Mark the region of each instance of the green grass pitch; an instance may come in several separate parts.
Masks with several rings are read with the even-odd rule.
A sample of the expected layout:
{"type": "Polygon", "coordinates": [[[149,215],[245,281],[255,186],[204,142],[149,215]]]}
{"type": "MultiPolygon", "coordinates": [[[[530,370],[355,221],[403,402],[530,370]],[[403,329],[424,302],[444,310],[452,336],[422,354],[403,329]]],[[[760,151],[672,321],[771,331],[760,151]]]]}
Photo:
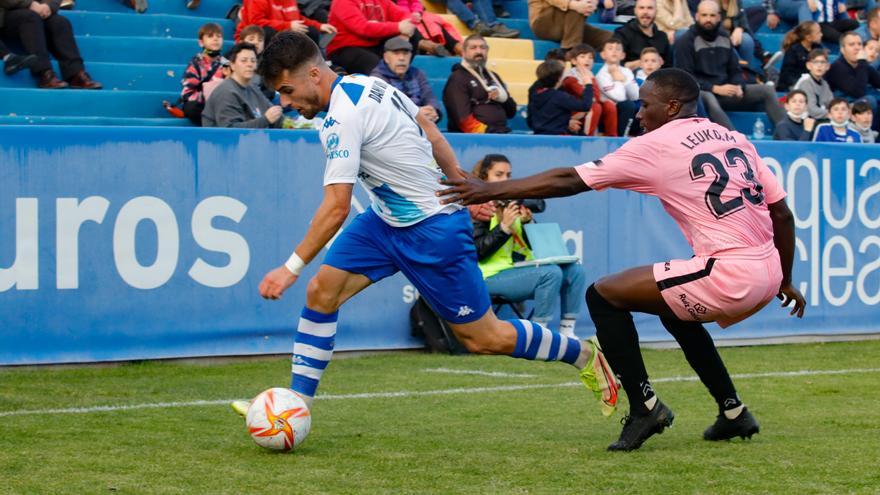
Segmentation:
{"type": "Polygon", "coordinates": [[[285,386],[289,380],[289,360],[275,359],[218,364],[151,362],[99,367],[0,370],[0,494],[94,493],[253,494],[339,493],[474,494],[797,494],[880,493],[880,340],[848,343],[765,346],[721,349],[725,360],[734,378],[742,397],[761,423],[762,431],[750,441],[707,443],[700,437],[717,412],[713,402],[677,350],[645,350],[645,359],[659,395],[676,413],[675,427],[651,439],[635,453],[608,453],[604,448],[620,434],[619,414],[609,420],[601,417],[596,400],[576,382],[575,370],[563,364],[530,362],[500,357],[455,357],[417,353],[396,353],[334,360],[326,373],[313,408],[312,433],[297,452],[282,454],[261,450],[247,436],[242,420],[221,403],[94,411],[91,407],[221,400],[249,397],[270,386],[285,386]],[[440,368],[489,372],[495,375],[455,374],[428,370],[440,368]],[[819,374],[782,374],[797,371],[832,371],[819,374]],[[40,412],[85,407],[83,412],[40,412]],[[407,392],[394,396],[370,396],[386,392],[407,392]]]}

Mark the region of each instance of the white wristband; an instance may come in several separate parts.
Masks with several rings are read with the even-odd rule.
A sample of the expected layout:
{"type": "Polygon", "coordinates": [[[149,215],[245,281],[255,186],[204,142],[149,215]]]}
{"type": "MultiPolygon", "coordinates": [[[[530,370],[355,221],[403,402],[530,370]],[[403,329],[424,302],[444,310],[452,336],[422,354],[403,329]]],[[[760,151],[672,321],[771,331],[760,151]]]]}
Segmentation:
{"type": "Polygon", "coordinates": [[[298,276],[303,268],[305,267],[306,263],[299,257],[295,251],[294,251],[284,265],[291,273],[298,276]]]}

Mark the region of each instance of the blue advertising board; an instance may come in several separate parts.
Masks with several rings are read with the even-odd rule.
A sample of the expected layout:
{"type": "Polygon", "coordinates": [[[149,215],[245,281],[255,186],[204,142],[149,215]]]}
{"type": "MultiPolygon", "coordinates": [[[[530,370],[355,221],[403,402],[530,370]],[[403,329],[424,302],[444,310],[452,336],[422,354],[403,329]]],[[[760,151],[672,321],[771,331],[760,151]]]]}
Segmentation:
{"type": "MultiPolygon", "coordinates": [[[[290,352],[307,280],[319,263],[313,263],[281,302],[260,299],[256,289],[264,273],[282,262],[301,238],[322,196],[323,154],[314,131],[244,131],[209,129],[26,127],[5,127],[0,130],[0,365],[75,362],[290,352]]],[[[798,227],[794,277],[809,302],[805,319],[796,322],[773,303],[752,318],[723,331],[712,325],[715,337],[748,338],[814,334],[876,333],[880,287],[880,162],[874,146],[760,142],[759,151],[788,192],[798,227]]],[[[552,200],[537,220],[559,222],[569,249],[582,258],[588,281],[628,267],[692,255],[680,231],[654,198],[623,191],[610,191],[552,200]]],[[[359,294],[341,310],[337,350],[412,348],[421,344],[409,335],[408,311],[416,291],[398,274],[359,294]]],[[[622,144],[621,139],[449,135],[463,168],[469,168],[487,153],[503,153],[512,159],[514,176],[524,176],[550,167],[574,165],[599,158],[622,144]]],[[[653,316],[639,315],[636,319],[643,341],[670,340],[653,316]]],[[[365,192],[356,187],[351,217],[369,206],[365,192]]],[[[579,322],[579,334],[593,331],[585,307],[579,322]]]]}

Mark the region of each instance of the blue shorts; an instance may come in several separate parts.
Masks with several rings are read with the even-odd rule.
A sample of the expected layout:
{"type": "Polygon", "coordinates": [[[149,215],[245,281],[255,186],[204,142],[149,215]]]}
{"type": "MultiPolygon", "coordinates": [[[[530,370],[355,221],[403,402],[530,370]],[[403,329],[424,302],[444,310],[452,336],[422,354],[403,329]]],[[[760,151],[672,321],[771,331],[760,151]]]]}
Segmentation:
{"type": "Polygon", "coordinates": [[[371,208],[356,217],[334,241],[322,263],[344,271],[365,275],[374,283],[401,271],[416,288],[429,304],[443,319],[452,323],[469,323],[482,317],[490,308],[490,298],[477,262],[476,250],[473,241],[473,228],[467,209],[450,214],[439,213],[409,227],[393,227],[384,222],[371,208]]]}

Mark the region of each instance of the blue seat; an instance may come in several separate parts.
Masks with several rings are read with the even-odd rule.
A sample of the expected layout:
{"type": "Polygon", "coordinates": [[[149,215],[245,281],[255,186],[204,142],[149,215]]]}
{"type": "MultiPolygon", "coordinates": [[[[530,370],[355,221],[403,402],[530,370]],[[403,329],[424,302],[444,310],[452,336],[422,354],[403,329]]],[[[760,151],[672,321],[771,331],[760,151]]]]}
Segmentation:
{"type": "Polygon", "coordinates": [[[75,117],[89,116],[94,117],[128,117],[151,118],[167,118],[168,114],[162,106],[162,100],[175,101],[180,92],[117,91],[75,90],[48,90],[11,88],[0,90],[0,115],[75,117]]]}
{"type": "MultiPolygon", "coordinates": [[[[105,90],[127,90],[177,92],[181,90],[181,81],[186,65],[182,64],[121,64],[105,62],[88,62],[87,68],[92,77],[104,85],[105,90]]],[[[0,77],[0,88],[35,88],[35,82],[26,70],[9,77],[0,77]]],[[[57,74],[58,72],[57,63],[53,63],[57,74]]]]}
{"type": "Polygon", "coordinates": [[[737,131],[742,133],[751,139],[755,122],[758,118],[764,123],[765,131],[765,139],[772,139],[775,126],[771,123],[764,112],[727,112],[728,116],[733,124],[737,131]]]}
{"type": "MultiPolygon", "coordinates": [[[[204,18],[205,22],[213,21],[217,19],[223,19],[228,10],[236,3],[241,3],[241,0],[215,0],[203,1],[197,10],[186,10],[185,0],[149,0],[148,12],[139,16],[148,16],[154,14],[170,14],[204,18]]],[[[137,15],[135,11],[119,0],[76,0],[76,11],[101,12],[127,13],[137,15]]]]}
{"type": "MultiPolygon", "coordinates": [[[[76,40],[87,66],[92,62],[130,63],[134,62],[146,64],[186,64],[200,50],[196,38],[188,39],[148,37],[84,36],[76,35],[76,40]]],[[[230,41],[225,41],[223,51],[228,50],[234,44],[230,41]]]]}
{"type": "MultiPolygon", "coordinates": [[[[223,29],[224,39],[231,40],[234,36],[235,25],[234,21],[223,19],[219,20],[188,16],[166,14],[140,15],[129,13],[118,13],[75,11],[62,11],[62,15],[68,18],[73,26],[75,34],[79,36],[159,37],[166,38],[178,38],[196,41],[199,28],[205,23],[212,22],[219,24],[223,29]]],[[[150,47],[145,47],[145,52],[150,47]]]]}
{"type": "Polygon", "coordinates": [[[170,117],[166,118],[142,118],[120,117],[98,117],[78,116],[68,117],[46,116],[0,116],[0,125],[53,125],[76,126],[191,126],[190,120],[170,117]]]}

